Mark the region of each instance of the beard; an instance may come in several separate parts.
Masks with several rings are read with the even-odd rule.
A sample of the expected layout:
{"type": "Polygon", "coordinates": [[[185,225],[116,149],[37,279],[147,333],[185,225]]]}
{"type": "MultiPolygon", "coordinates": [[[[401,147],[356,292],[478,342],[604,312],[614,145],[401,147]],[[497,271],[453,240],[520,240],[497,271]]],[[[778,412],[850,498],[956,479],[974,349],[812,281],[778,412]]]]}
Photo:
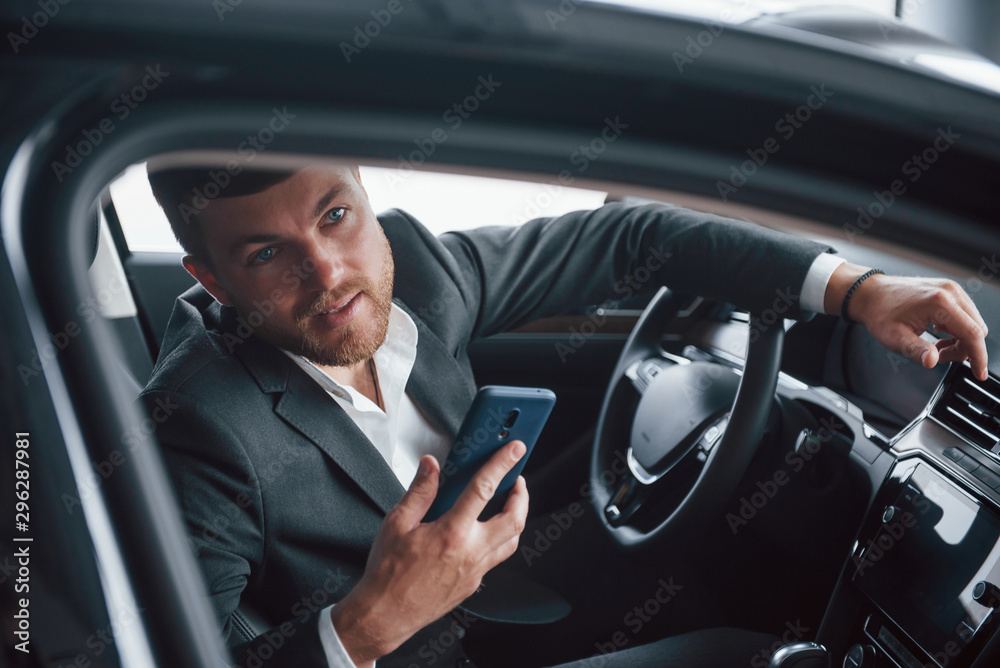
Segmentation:
{"type": "MultiPolygon", "coordinates": [[[[258,337],[278,347],[303,357],[320,366],[351,366],[370,359],[386,339],[392,303],[394,264],[388,241],[384,236],[386,262],[380,277],[374,282],[367,278],[355,279],[338,288],[336,292],[324,293],[305,306],[296,309],[293,313],[296,328],[292,329],[274,324],[267,318],[253,330],[258,337]],[[370,301],[373,313],[369,319],[360,314],[348,323],[338,328],[334,334],[323,330],[313,318],[318,314],[330,311],[334,305],[357,293],[363,293],[370,301]],[[339,340],[330,341],[331,336],[339,336],[339,340]]],[[[244,322],[252,322],[248,317],[250,311],[233,299],[233,306],[244,322]]]]}

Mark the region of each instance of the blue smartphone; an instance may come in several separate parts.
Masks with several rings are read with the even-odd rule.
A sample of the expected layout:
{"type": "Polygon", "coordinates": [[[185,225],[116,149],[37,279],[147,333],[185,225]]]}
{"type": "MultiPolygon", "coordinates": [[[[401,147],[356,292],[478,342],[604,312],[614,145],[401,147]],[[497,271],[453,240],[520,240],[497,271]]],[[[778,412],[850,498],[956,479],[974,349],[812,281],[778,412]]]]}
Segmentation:
{"type": "Polygon", "coordinates": [[[555,403],[556,395],[549,389],[509,386],[484,386],[478,392],[442,467],[438,493],[424,520],[428,522],[438,518],[450,509],[474,475],[500,447],[514,440],[522,440],[527,447],[523,457],[503,479],[498,487],[493,499],[480,516],[482,520],[501,511],[507,493],[514,485],[525,465],[555,403]]]}

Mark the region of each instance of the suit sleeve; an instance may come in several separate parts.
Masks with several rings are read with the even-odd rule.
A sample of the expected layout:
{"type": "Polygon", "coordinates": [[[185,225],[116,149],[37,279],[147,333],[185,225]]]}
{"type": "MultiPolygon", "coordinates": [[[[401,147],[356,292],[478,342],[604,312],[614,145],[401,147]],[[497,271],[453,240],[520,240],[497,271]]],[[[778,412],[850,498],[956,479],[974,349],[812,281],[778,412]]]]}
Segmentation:
{"type": "Polygon", "coordinates": [[[591,211],[576,211],[557,217],[535,219],[517,227],[490,227],[444,234],[439,238],[460,266],[461,285],[473,324],[472,339],[513,329],[535,319],[654,291],[664,284],[674,290],[729,302],[758,313],[779,303],[784,317],[804,317],[799,298],[806,273],[818,254],[831,251],[830,247],[748,223],[659,203],[636,205],[613,203],[591,211]]]}
{"type": "Polygon", "coordinates": [[[140,396],[150,411],[158,398],[178,406],[170,418],[159,425],[157,435],[184,516],[190,544],[199,562],[211,602],[219,620],[224,641],[228,644],[238,667],[254,665],[256,659],[267,657],[266,665],[278,668],[328,665],[319,635],[317,616],[307,614],[283,621],[249,642],[241,642],[234,630],[234,615],[251,573],[259,570],[262,564],[266,525],[257,476],[242,446],[229,428],[204,410],[200,404],[181,392],[147,391],[140,396]]]}

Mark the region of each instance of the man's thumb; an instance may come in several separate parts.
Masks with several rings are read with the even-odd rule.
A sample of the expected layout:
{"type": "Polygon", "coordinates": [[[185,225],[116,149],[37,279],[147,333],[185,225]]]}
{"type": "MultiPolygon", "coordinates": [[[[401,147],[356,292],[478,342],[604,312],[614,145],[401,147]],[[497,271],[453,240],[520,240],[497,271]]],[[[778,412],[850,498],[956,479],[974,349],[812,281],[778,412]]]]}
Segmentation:
{"type": "Polygon", "coordinates": [[[409,488],[398,504],[398,508],[406,514],[407,518],[412,520],[413,524],[419,523],[430,507],[437,493],[439,473],[439,467],[435,458],[429,455],[425,455],[419,461],[417,473],[409,488]]]}
{"type": "Polygon", "coordinates": [[[931,343],[910,332],[907,332],[902,343],[902,349],[900,352],[915,362],[926,368],[931,368],[937,363],[939,355],[936,347],[931,343]]]}

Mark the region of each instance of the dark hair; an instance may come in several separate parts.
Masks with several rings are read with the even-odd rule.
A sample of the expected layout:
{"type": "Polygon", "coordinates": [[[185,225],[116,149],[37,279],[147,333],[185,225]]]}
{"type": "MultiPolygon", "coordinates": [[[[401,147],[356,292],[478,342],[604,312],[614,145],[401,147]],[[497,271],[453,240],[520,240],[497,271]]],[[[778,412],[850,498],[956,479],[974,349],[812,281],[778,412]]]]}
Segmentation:
{"type": "Polygon", "coordinates": [[[211,200],[256,194],[286,180],[295,174],[295,170],[257,170],[243,169],[235,173],[225,167],[201,167],[197,168],[171,168],[148,173],[148,177],[154,196],[164,212],[178,241],[187,253],[211,268],[212,258],[205,243],[203,221],[200,214],[211,200]]]}

